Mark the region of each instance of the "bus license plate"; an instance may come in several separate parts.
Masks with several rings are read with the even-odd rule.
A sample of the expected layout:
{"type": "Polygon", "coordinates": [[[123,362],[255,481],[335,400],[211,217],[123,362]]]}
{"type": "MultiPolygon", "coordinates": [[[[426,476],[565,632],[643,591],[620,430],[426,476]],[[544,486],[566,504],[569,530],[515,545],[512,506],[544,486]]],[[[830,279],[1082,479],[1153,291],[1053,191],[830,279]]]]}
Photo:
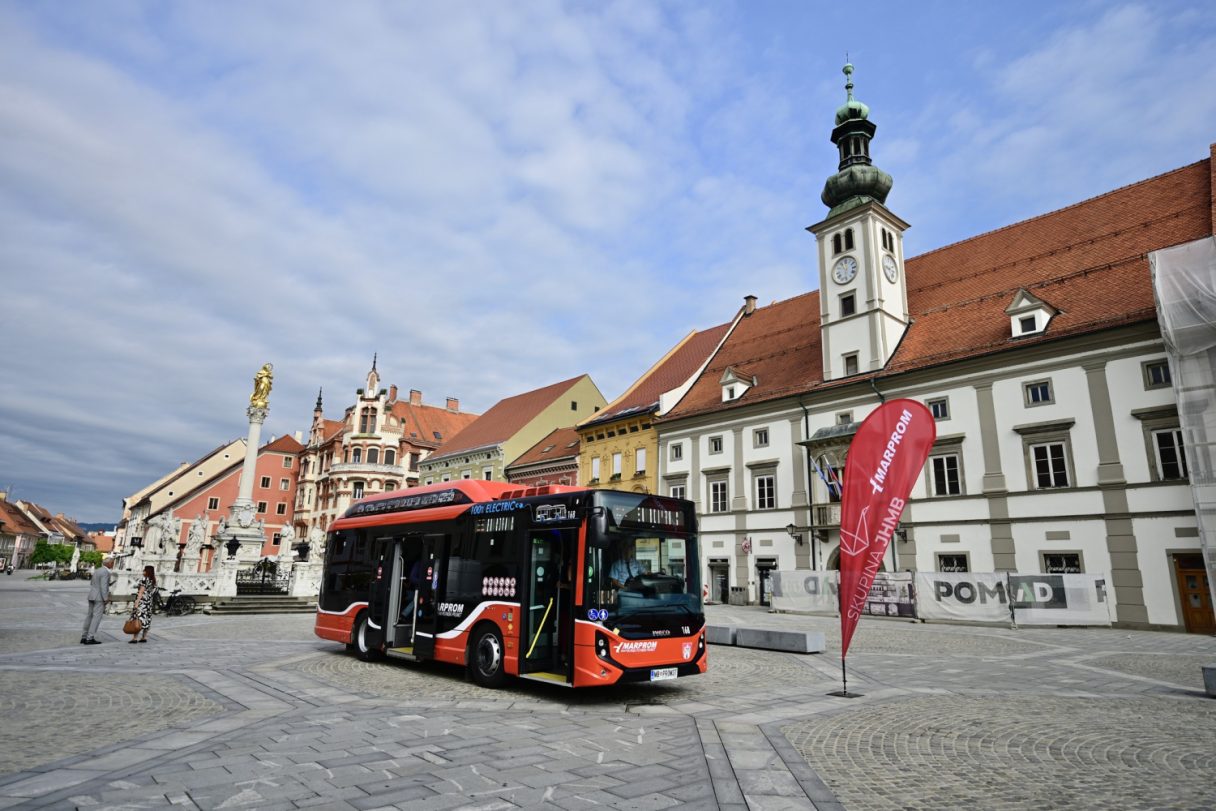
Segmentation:
{"type": "Polygon", "coordinates": [[[669,668],[664,668],[652,669],[650,672],[650,680],[655,681],[673,679],[677,678],[678,674],[678,668],[673,667],[669,668]]]}

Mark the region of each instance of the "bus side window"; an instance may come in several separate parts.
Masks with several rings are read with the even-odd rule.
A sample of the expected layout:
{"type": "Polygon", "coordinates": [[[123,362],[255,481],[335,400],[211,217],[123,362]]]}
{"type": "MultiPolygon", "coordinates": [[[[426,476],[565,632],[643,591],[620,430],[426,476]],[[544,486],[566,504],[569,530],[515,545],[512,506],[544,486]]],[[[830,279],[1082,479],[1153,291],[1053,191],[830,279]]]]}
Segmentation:
{"type": "Polygon", "coordinates": [[[465,535],[452,543],[448,564],[445,597],[446,601],[459,602],[475,602],[480,600],[482,595],[482,562],[475,557],[475,547],[471,533],[465,535]]]}

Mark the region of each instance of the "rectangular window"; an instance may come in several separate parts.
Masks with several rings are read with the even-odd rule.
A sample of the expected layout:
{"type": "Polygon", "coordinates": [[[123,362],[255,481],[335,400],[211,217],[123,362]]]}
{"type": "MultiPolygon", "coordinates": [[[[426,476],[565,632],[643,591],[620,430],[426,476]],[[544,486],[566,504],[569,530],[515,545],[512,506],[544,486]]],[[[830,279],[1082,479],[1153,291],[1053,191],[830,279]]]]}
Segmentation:
{"type": "Polygon", "coordinates": [[[1145,389],[1150,389],[1168,387],[1172,384],[1172,380],[1169,365],[1167,360],[1159,360],[1155,361],[1146,362],[1142,365],[1144,376],[1145,389]]]}
{"type": "Polygon", "coordinates": [[[670,457],[671,461],[680,461],[683,457],[683,447],[681,443],[670,444],[670,457]]]}
{"type": "Polygon", "coordinates": [[[280,490],[285,491],[290,490],[290,479],[286,478],[280,478],[280,490]]]}
{"type": "Polygon", "coordinates": [[[686,498],[686,486],[682,484],[678,485],[672,485],[669,490],[669,495],[673,498],[677,498],[682,499],[686,498]]]}
{"type": "Polygon", "coordinates": [[[487,480],[492,480],[493,472],[493,468],[483,468],[483,479],[489,481],[487,480]]]}
{"type": "Polygon", "coordinates": [[[1047,489],[1069,487],[1069,482],[1066,458],[1066,448],[1064,442],[1052,442],[1030,446],[1031,460],[1033,470],[1034,484],[1037,489],[1047,489]]]}
{"type": "Polygon", "coordinates": [[[709,454],[718,454],[723,452],[723,438],[720,436],[715,436],[709,438],[709,454]]]}
{"type": "Polygon", "coordinates": [[[471,479],[471,471],[467,470],[463,470],[461,475],[462,480],[467,480],[471,479]]]}
{"type": "Polygon", "coordinates": [[[1033,314],[1020,317],[1019,322],[1020,330],[1022,334],[1032,333],[1036,331],[1036,316],[1033,314]]]}
{"type": "Polygon", "coordinates": [[[268,507],[267,502],[263,501],[259,501],[257,504],[257,513],[262,514],[266,514],[268,507]]]}
{"type": "Polygon", "coordinates": [[[208,510],[215,510],[219,508],[219,501],[218,497],[210,497],[208,500],[208,510]]]}
{"type": "Polygon", "coordinates": [[[709,482],[710,498],[710,512],[717,513],[727,512],[728,508],[727,480],[717,480],[709,482]]]}
{"type": "Polygon", "coordinates": [[[768,447],[769,443],[769,432],[767,428],[755,429],[753,436],[754,440],[754,447],[759,448],[768,447]]]}
{"type": "Polygon", "coordinates": [[[1159,479],[1164,480],[1186,479],[1188,475],[1187,467],[1183,445],[1182,433],[1180,428],[1171,428],[1152,432],[1159,479]]]}
{"type": "Polygon", "coordinates": [[[276,505],[276,515],[282,516],[286,514],[286,503],[280,503],[276,505]]]}
{"type": "Polygon", "coordinates": [[[855,352],[850,354],[845,355],[843,359],[844,363],[844,374],[848,376],[857,374],[859,370],[859,365],[858,356],[855,352]]]}
{"type": "Polygon", "coordinates": [[[597,481],[600,479],[601,467],[601,461],[600,457],[594,457],[591,461],[591,481],[597,481]]]}
{"type": "Polygon", "coordinates": [[[1050,381],[1036,381],[1024,385],[1025,399],[1026,406],[1034,406],[1052,403],[1053,401],[1050,381]]]}
{"type": "Polygon", "coordinates": [[[646,448],[639,448],[636,450],[635,465],[635,474],[644,474],[646,470],[646,448]]]}
{"type": "Polygon", "coordinates": [[[853,423],[852,412],[841,412],[836,415],[836,423],[839,425],[847,425],[853,423]]]}
{"type": "Polygon", "coordinates": [[[410,453],[409,458],[409,471],[417,472],[420,459],[420,453],[410,453]]]}
{"type": "Polygon", "coordinates": [[[1043,553],[1044,573],[1082,573],[1082,567],[1079,553],[1043,553]]]}
{"type": "Polygon", "coordinates": [[[755,509],[760,510],[776,509],[775,486],[775,476],[767,474],[755,476],[755,509]]]}
{"type": "Polygon", "coordinates": [[[260,480],[260,486],[263,488],[271,488],[271,477],[267,476],[263,476],[260,480]]]}
{"type": "Polygon", "coordinates": [[[949,418],[949,407],[947,398],[932,399],[927,401],[927,405],[934,419],[939,421],[944,420],[949,418]]]}
{"type": "Polygon", "coordinates": [[[281,533],[273,533],[272,544],[275,546],[281,546],[281,533]]]}
{"type": "Polygon", "coordinates": [[[932,456],[930,459],[933,496],[949,496],[961,494],[961,486],[959,472],[959,457],[955,454],[932,456]]]}
{"type": "Polygon", "coordinates": [[[966,554],[937,554],[938,572],[970,572],[969,563],[966,554]]]}
{"type": "Polygon", "coordinates": [[[571,410],[573,411],[577,411],[578,409],[578,405],[577,401],[571,401],[571,410]]]}
{"type": "Polygon", "coordinates": [[[363,498],[364,492],[364,482],[353,482],[353,498],[357,500],[363,498]]]}
{"type": "Polygon", "coordinates": [[[622,472],[622,454],[619,452],[614,452],[611,457],[612,465],[612,475],[615,477],[620,477],[622,472]]]}
{"type": "Polygon", "coordinates": [[[283,468],[291,468],[293,465],[293,459],[290,457],[284,457],[283,462],[283,468]]]}
{"type": "Polygon", "coordinates": [[[854,292],[850,292],[840,296],[840,302],[841,316],[845,317],[856,314],[856,296],[854,292]]]}

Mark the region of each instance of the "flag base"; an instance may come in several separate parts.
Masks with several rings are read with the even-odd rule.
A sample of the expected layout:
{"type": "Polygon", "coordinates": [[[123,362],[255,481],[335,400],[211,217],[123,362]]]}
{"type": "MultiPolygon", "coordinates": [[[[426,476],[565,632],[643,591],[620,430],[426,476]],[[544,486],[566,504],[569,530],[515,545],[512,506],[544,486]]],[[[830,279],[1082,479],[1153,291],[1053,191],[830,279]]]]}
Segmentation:
{"type": "Polygon", "coordinates": [[[863,697],[864,694],[844,690],[840,691],[835,691],[827,693],[828,696],[846,698],[856,698],[863,697]]]}

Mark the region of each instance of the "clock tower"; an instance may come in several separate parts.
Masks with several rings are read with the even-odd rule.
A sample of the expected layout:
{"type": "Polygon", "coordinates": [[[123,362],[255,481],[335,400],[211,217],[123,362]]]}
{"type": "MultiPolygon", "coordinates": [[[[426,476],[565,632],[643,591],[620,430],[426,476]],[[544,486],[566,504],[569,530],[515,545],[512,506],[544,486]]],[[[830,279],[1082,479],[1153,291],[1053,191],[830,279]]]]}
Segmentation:
{"type": "Polygon", "coordinates": [[[821,338],[824,380],[833,380],[882,369],[891,358],[909,323],[902,234],[910,226],[883,205],[893,183],[891,176],[871,163],[870,142],[876,130],[867,106],[853,97],[852,64],[845,64],[847,101],[836,112],[831,140],[839,150],[838,172],[827,179],[820,199],[830,208],[826,219],[807,228],[816,236],[818,245],[821,338]]]}

